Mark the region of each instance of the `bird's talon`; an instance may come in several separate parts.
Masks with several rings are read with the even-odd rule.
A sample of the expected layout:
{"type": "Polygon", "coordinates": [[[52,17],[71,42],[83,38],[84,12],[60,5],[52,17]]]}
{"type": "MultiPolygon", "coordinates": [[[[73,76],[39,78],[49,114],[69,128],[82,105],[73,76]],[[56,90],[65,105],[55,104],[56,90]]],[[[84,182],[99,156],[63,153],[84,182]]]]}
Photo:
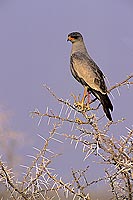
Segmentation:
{"type": "Polygon", "coordinates": [[[80,102],[74,102],[74,106],[79,110],[83,110],[83,107],[80,102]]]}
{"type": "Polygon", "coordinates": [[[75,122],[79,124],[79,125],[83,123],[82,122],[78,117],[77,119],[76,117],[75,122]]]}
{"type": "Polygon", "coordinates": [[[88,111],[92,108],[90,108],[90,104],[88,103],[86,103],[85,106],[86,111],[88,111]]]}
{"type": "Polygon", "coordinates": [[[74,105],[78,110],[83,111],[84,109],[84,105],[80,102],[74,102],[74,105]]]}
{"type": "Polygon", "coordinates": [[[85,112],[90,110],[90,106],[89,103],[84,104],[81,102],[74,102],[74,105],[78,110],[83,111],[85,112]]]}

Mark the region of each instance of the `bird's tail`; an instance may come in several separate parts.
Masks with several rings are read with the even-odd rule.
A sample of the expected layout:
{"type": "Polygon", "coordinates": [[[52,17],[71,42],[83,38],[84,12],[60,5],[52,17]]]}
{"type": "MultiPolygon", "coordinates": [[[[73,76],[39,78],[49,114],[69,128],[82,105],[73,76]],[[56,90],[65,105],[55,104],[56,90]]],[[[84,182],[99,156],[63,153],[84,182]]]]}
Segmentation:
{"type": "Polygon", "coordinates": [[[94,95],[99,99],[103,107],[103,109],[107,117],[111,122],[112,120],[112,119],[111,115],[110,110],[113,111],[113,106],[107,94],[103,94],[100,92],[96,91],[94,95]]]}
{"type": "Polygon", "coordinates": [[[100,94],[100,100],[103,107],[103,109],[107,117],[111,122],[112,120],[112,116],[111,118],[110,110],[113,111],[113,106],[107,94],[100,94]]]}

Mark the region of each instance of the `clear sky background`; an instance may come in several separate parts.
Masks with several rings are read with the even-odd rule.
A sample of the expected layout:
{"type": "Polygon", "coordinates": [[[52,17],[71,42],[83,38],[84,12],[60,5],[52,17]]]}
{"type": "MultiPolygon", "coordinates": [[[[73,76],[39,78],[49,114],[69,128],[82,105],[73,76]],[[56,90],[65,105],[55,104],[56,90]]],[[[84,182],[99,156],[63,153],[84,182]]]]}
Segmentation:
{"type": "MultiPolygon", "coordinates": [[[[70,98],[71,92],[78,94],[83,92],[83,87],[71,76],[69,66],[69,57],[71,48],[71,44],[66,42],[68,33],[74,31],[78,31],[82,33],[88,50],[91,56],[109,79],[111,86],[125,79],[125,77],[133,72],[133,0],[82,0],[65,1],[59,0],[54,1],[50,0],[0,0],[0,89],[0,97],[1,113],[7,111],[12,114],[11,115],[9,128],[23,135],[21,142],[24,144],[23,148],[19,145],[17,152],[20,152],[22,157],[25,159],[26,154],[30,154],[34,145],[39,147],[40,141],[37,136],[37,132],[43,136],[48,129],[44,121],[41,122],[41,127],[37,127],[37,121],[33,120],[29,117],[29,112],[37,108],[44,112],[47,106],[54,109],[55,105],[53,100],[48,93],[42,86],[45,82],[60,97],[65,99],[70,98]]],[[[126,120],[117,131],[115,134],[122,134],[126,133],[126,126],[131,128],[132,124],[133,110],[132,106],[133,96],[133,92],[132,87],[129,91],[126,87],[120,90],[120,97],[116,91],[112,91],[115,98],[112,101],[114,106],[113,119],[118,120],[125,116],[126,120]]],[[[83,155],[77,151],[76,161],[66,161],[70,167],[81,168],[83,155]]],[[[65,160],[71,154],[70,160],[76,154],[73,146],[66,142],[63,147],[59,148],[65,148],[64,153],[66,153],[65,160]]],[[[68,167],[64,161],[58,160],[57,167],[61,167],[61,173],[68,173],[68,167]]]]}

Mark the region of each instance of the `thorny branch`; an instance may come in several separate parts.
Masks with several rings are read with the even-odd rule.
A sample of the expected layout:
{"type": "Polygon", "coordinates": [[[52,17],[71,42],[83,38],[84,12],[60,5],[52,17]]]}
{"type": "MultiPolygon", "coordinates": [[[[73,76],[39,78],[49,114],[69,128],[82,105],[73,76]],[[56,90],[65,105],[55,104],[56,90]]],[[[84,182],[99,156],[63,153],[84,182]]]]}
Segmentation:
{"type": "MultiPolygon", "coordinates": [[[[133,192],[133,130],[128,128],[128,132],[126,136],[121,136],[119,140],[110,135],[110,127],[117,126],[126,119],[122,119],[115,122],[108,122],[105,124],[100,125],[102,118],[98,119],[94,111],[99,109],[100,104],[95,108],[91,108],[90,112],[85,112],[78,110],[75,106],[70,103],[70,100],[64,100],[58,97],[47,85],[43,85],[62,107],[59,113],[55,114],[53,110],[47,108],[45,113],[42,113],[37,109],[30,113],[32,117],[38,116],[40,119],[38,125],[39,125],[43,117],[47,117],[49,120],[47,125],[50,126],[50,120],[53,120],[52,130],[49,132],[49,136],[46,138],[39,136],[44,142],[42,149],[34,148],[38,153],[34,156],[29,156],[33,159],[31,167],[24,166],[26,171],[21,181],[17,181],[8,168],[7,169],[1,160],[0,165],[0,181],[5,184],[6,188],[11,194],[10,198],[17,200],[26,199],[24,200],[43,199],[62,199],[60,193],[64,193],[67,199],[71,195],[73,200],[77,199],[92,200],[91,195],[88,191],[90,187],[102,181],[105,181],[109,183],[112,193],[112,199],[120,200],[124,199],[132,200],[133,192]],[[84,155],[84,160],[87,160],[90,156],[93,156],[95,162],[96,155],[99,160],[98,165],[105,165],[105,176],[101,178],[97,178],[96,180],[89,181],[89,172],[90,168],[87,164],[86,170],[72,170],[72,174],[73,180],[67,183],[64,180],[51,168],[53,161],[59,154],[55,153],[55,149],[50,149],[49,145],[51,141],[63,143],[61,140],[56,138],[56,136],[64,138],[70,141],[72,145],[75,145],[75,150],[79,144],[81,146],[84,155]],[[57,129],[64,126],[64,122],[71,125],[71,133],[67,127],[68,133],[58,133],[57,129]],[[91,116],[87,114],[91,112],[91,116]]],[[[123,81],[114,85],[107,91],[110,92],[113,90],[126,85],[128,86],[133,84],[130,80],[133,76],[132,74],[123,81]]],[[[95,99],[90,102],[92,103],[97,99],[95,99]]]]}
{"type": "Polygon", "coordinates": [[[109,92],[117,88],[121,87],[125,85],[130,86],[128,85],[133,85],[133,82],[128,81],[132,78],[133,78],[133,74],[132,74],[128,76],[125,80],[121,82],[116,84],[109,89],[108,92],[109,92]]]}

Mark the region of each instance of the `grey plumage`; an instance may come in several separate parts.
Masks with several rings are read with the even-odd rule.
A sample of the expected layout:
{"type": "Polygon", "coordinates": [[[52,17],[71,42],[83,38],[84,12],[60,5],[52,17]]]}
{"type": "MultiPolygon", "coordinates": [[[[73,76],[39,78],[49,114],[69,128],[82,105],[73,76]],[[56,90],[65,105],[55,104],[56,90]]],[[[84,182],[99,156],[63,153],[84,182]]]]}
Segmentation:
{"type": "Polygon", "coordinates": [[[79,82],[85,87],[87,87],[88,91],[90,91],[101,103],[103,107],[103,109],[107,117],[111,122],[112,120],[112,116],[111,118],[110,110],[113,111],[113,107],[111,102],[107,94],[107,88],[104,79],[104,75],[100,69],[97,65],[91,58],[88,53],[84,43],[83,38],[81,34],[77,32],[73,32],[68,35],[68,40],[72,42],[72,47],[70,59],[70,66],[71,72],[75,79],[79,82]]]}

